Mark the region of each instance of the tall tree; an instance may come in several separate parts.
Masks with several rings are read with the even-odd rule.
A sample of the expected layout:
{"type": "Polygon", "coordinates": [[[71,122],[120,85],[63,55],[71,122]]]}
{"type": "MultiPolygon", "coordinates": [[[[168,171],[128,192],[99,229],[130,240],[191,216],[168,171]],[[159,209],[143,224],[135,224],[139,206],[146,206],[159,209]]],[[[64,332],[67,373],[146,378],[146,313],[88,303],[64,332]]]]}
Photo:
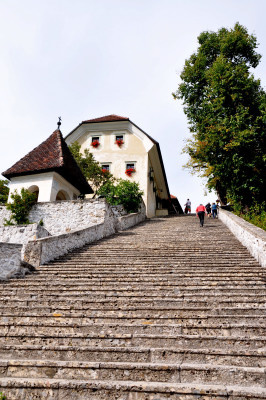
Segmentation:
{"type": "Polygon", "coordinates": [[[216,32],[203,32],[198,36],[199,48],[185,63],[181,76],[182,82],[179,86],[177,92],[173,94],[174,98],[183,99],[184,110],[189,122],[192,138],[188,140],[184,152],[188,153],[190,157],[187,167],[203,176],[208,178],[207,184],[210,189],[215,188],[222,202],[225,203],[229,199],[239,204],[243,207],[248,207],[255,201],[262,202],[265,196],[264,192],[266,181],[266,95],[260,84],[260,80],[254,78],[249,69],[258,66],[261,56],[256,52],[257,42],[255,35],[249,35],[246,28],[237,23],[231,30],[223,28],[216,32]]]}
{"type": "Polygon", "coordinates": [[[95,159],[92,153],[87,149],[84,150],[84,154],[81,153],[81,145],[77,142],[75,142],[69,146],[69,148],[77,163],[86,179],[88,180],[92,187],[95,193],[94,196],[98,193],[100,187],[106,183],[115,181],[113,176],[108,170],[103,170],[101,166],[95,159]]]}

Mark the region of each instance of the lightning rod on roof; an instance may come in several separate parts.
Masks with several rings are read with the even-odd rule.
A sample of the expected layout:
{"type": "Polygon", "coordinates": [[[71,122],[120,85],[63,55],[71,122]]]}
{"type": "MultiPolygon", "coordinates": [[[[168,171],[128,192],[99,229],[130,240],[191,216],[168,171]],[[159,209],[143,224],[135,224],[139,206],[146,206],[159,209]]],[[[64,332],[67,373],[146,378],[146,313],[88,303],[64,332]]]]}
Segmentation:
{"type": "Polygon", "coordinates": [[[58,130],[60,130],[61,122],[61,117],[58,117],[58,119],[59,119],[57,123],[58,127],[58,130]]]}

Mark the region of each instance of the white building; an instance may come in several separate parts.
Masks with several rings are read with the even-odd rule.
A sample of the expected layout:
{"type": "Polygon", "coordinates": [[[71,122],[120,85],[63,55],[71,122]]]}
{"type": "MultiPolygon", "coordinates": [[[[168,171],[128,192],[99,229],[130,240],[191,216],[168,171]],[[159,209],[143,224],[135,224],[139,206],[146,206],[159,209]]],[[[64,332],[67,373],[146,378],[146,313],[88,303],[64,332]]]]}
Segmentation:
{"type": "Polygon", "coordinates": [[[81,123],[66,136],[65,140],[68,145],[76,141],[81,145],[81,151],[87,148],[92,152],[96,160],[101,164],[103,169],[107,169],[117,178],[133,180],[139,183],[141,189],[144,193],[143,199],[146,206],[148,218],[157,215],[167,215],[170,202],[170,195],[159,144],[150,136],[141,129],[128,118],[121,117],[116,115],[109,115],[104,117],[88,120],[81,123]],[[131,176],[127,175],[131,172],[131,176]]]}

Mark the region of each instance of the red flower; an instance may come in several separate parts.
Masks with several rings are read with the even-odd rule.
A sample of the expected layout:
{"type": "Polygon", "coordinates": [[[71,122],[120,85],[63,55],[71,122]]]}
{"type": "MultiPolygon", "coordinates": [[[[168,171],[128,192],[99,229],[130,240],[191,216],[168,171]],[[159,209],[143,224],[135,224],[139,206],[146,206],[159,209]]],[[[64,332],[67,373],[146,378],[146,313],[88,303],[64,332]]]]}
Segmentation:
{"type": "Polygon", "coordinates": [[[94,146],[92,147],[97,148],[100,144],[101,143],[97,140],[95,140],[91,142],[91,146],[94,146]]]}
{"type": "Polygon", "coordinates": [[[102,169],[102,172],[105,173],[110,172],[106,169],[102,169]]]}
{"type": "Polygon", "coordinates": [[[114,142],[120,147],[124,144],[124,141],[121,139],[119,139],[114,142]]]}
{"type": "Polygon", "coordinates": [[[132,174],[133,173],[137,171],[133,168],[129,168],[127,169],[126,169],[125,173],[127,176],[131,176],[132,174]]]}

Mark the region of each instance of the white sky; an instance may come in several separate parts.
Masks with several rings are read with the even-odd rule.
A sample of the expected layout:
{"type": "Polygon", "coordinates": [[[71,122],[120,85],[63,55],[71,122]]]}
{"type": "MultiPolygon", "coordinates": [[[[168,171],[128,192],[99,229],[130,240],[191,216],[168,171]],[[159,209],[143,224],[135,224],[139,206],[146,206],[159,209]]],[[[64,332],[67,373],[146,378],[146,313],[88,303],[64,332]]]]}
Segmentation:
{"type": "Polygon", "coordinates": [[[238,21],[256,35],[260,44],[258,50],[263,57],[255,73],[260,78],[265,89],[266,41],[266,0],[77,0],[0,0],[0,86],[1,90],[0,105],[0,172],[4,171],[48,137],[57,127],[57,117],[62,116],[62,132],[64,137],[83,120],[113,114],[129,117],[135,123],[160,143],[170,191],[177,196],[182,206],[188,197],[192,200],[192,210],[201,202],[205,203],[216,199],[215,195],[204,196],[204,182],[182,168],[186,161],[186,156],[180,154],[185,141],[190,135],[181,102],[173,100],[171,93],[177,89],[181,72],[185,61],[197,48],[197,36],[203,31],[209,30],[216,31],[223,26],[230,28],[238,21]]]}

